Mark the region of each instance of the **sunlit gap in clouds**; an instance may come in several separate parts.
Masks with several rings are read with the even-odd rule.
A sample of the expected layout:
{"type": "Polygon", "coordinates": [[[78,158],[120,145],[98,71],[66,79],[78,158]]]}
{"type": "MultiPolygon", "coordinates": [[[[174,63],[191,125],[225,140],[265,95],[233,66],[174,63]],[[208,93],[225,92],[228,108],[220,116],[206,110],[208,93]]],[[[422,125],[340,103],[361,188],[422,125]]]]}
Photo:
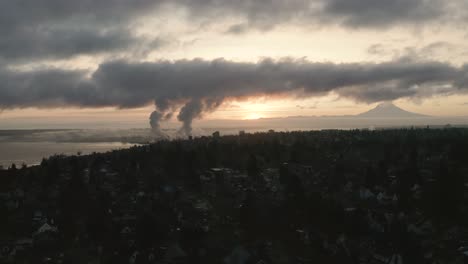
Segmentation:
{"type": "Polygon", "coordinates": [[[215,111],[204,116],[204,119],[213,120],[220,119],[253,120],[263,118],[270,118],[294,116],[311,116],[334,115],[343,115],[351,113],[358,113],[366,110],[370,106],[366,104],[357,104],[353,101],[345,98],[339,98],[334,92],[327,95],[308,98],[286,97],[288,96],[271,98],[261,96],[248,98],[247,100],[236,100],[227,102],[215,111]]]}
{"type": "MultiPolygon", "coordinates": [[[[270,118],[294,116],[315,116],[348,115],[357,114],[368,110],[375,106],[364,103],[357,103],[350,99],[340,98],[332,93],[328,95],[304,99],[300,98],[276,98],[254,97],[243,100],[226,102],[213,112],[204,114],[201,119],[202,123],[197,122],[196,126],[203,126],[203,120],[211,121],[222,120],[254,120],[264,118],[270,118]]],[[[4,109],[0,114],[0,129],[19,128],[52,127],[56,126],[71,128],[88,127],[92,128],[99,124],[104,127],[108,126],[148,128],[148,115],[153,109],[152,104],[145,107],[133,109],[117,109],[112,107],[96,108],[58,108],[54,109],[38,108],[11,109],[4,109]]],[[[395,100],[398,105],[410,111],[436,116],[463,116],[467,109],[468,95],[453,95],[451,96],[435,96],[418,102],[408,99],[395,100]]],[[[180,125],[175,116],[165,122],[165,127],[176,128],[180,125]]]]}

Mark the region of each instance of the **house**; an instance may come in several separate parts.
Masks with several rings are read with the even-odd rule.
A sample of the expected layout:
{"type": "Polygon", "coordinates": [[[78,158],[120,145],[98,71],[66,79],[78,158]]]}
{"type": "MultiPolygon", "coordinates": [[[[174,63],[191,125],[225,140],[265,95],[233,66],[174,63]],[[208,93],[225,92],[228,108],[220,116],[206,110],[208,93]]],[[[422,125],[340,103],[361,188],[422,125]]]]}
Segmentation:
{"type": "Polygon", "coordinates": [[[251,256],[251,255],[244,247],[240,246],[237,246],[239,247],[234,248],[228,256],[224,258],[224,263],[227,264],[247,264],[251,256]]]}
{"type": "Polygon", "coordinates": [[[120,231],[121,235],[126,236],[131,236],[135,234],[134,230],[128,226],[125,227],[120,231]]]}
{"type": "Polygon", "coordinates": [[[37,236],[42,234],[50,232],[53,233],[55,233],[59,230],[56,227],[52,226],[47,223],[44,223],[33,235],[33,236],[37,236]]]}
{"type": "Polygon", "coordinates": [[[463,254],[463,263],[466,264],[468,263],[468,251],[464,251],[463,254]]]}
{"type": "Polygon", "coordinates": [[[57,245],[55,243],[57,240],[58,231],[56,227],[52,226],[47,223],[44,223],[37,231],[33,233],[33,236],[34,246],[41,246],[53,247],[57,245]]]}
{"type": "Polygon", "coordinates": [[[179,244],[176,243],[168,247],[163,259],[168,263],[185,263],[185,261],[183,261],[187,256],[186,252],[181,248],[179,244]]]}
{"type": "Polygon", "coordinates": [[[129,260],[129,264],[135,264],[137,260],[139,253],[140,252],[136,251],[130,256],[129,260]]]}
{"type": "Polygon", "coordinates": [[[38,210],[36,210],[33,215],[32,221],[34,222],[32,223],[38,224],[43,223],[46,218],[42,211],[38,210]]]}
{"type": "Polygon", "coordinates": [[[13,245],[12,241],[8,240],[4,240],[6,241],[0,241],[0,263],[5,263],[12,262],[13,259],[16,254],[16,251],[13,245]]]}
{"type": "Polygon", "coordinates": [[[25,250],[31,248],[33,245],[33,239],[31,238],[24,238],[16,240],[15,245],[16,250],[19,251],[25,250]]]}

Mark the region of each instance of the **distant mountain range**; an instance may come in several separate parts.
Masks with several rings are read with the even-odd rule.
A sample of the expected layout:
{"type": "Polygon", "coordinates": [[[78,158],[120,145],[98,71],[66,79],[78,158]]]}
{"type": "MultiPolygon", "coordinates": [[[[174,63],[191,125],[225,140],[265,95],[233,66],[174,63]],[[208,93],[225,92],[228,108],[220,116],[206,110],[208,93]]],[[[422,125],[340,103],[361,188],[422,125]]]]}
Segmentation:
{"type": "Polygon", "coordinates": [[[356,115],[356,117],[375,118],[412,118],[431,117],[426,115],[410,112],[402,109],[390,102],[385,102],[378,105],[374,108],[370,110],[360,114],[356,115]]]}

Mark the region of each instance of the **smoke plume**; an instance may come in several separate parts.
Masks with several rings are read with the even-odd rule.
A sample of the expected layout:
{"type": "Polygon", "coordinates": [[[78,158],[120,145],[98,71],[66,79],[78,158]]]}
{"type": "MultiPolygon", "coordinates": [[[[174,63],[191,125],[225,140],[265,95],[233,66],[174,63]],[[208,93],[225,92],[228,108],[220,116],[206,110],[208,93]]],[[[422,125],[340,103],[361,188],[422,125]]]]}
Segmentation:
{"type": "Polygon", "coordinates": [[[214,111],[225,101],[234,100],[244,100],[249,97],[260,96],[312,97],[333,92],[341,96],[368,103],[406,98],[422,98],[442,94],[464,93],[468,85],[468,66],[456,67],[450,64],[430,61],[397,60],[381,63],[350,63],[346,64],[320,63],[292,59],[276,60],[267,59],[254,63],[246,63],[234,62],[221,59],[210,61],[195,59],[196,60],[162,61],[147,63],[140,63],[124,61],[111,61],[103,64],[94,72],[53,69],[18,71],[0,66],[0,109],[31,107],[62,107],[66,106],[135,108],[155,104],[155,110],[150,116],[150,123],[155,134],[161,134],[161,122],[177,114],[177,119],[182,122],[181,133],[187,135],[191,133],[193,120],[201,117],[206,113],[214,111]]]}

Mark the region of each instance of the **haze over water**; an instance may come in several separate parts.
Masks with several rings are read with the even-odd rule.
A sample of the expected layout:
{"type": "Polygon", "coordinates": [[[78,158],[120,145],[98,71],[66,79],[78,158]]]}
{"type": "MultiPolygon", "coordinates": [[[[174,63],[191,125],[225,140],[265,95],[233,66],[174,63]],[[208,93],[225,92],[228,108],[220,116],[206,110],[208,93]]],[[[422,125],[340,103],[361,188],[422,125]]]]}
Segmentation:
{"type": "MultiPolygon", "coordinates": [[[[73,155],[80,151],[83,155],[95,152],[104,152],[112,150],[131,147],[135,144],[146,144],[160,139],[150,128],[141,128],[139,129],[75,129],[53,130],[0,130],[0,165],[6,167],[14,163],[19,166],[24,163],[30,165],[38,164],[45,157],[57,154],[73,155]]],[[[264,118],[253,120],[227,120],[205,121],[196,123],[192,131],[192,136],[210,136],[213,132],[218,131],[223,135],[237,135],[241,130],[248,133],[265,132],[271,129],[278,131],[289,131],[335,129],[377,129],[407,127],[425,127],[440,128],[448,125],[455,126],[468,126],[468,118],[464,117],[454,118],[440,118],[422,115],[406,111],[392,104],[384,103],[364,113],[354,116],[341,116],[313,117],[301,116],[282,118],[264,118]]],[[[181,137],[180,132],[174,124],[173,128],[162,130],[164,136],[169,139],[181,137]]]]}
{"type": "Polygon", "coordinates": [[[133,144],[116,142],[88,143],[68,143],[46,142],[0,142],[0,166],[8,167],[13,163],[19,166],[23,164],[30,165],[38,165],[43,158],[58,154],[69,155],[75,155],[79,152],[83,155],[90,154],[94,152],[107,152],[107,151],[131,147],[133,144]]]}

